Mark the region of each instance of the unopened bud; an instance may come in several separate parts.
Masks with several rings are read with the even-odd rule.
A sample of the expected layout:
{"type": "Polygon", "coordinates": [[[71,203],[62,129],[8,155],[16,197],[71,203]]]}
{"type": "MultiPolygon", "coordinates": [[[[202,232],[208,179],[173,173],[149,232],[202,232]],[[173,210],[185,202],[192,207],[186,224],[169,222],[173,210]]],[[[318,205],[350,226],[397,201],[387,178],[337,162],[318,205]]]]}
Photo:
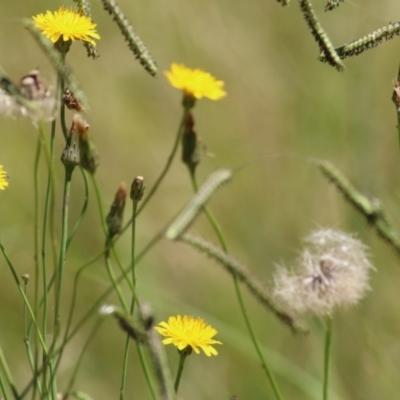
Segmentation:
{"type": "Polygon", "coordinates": [[[182,101],[182,106],[186,109],[190,109],[194,108],[196,100],[197,99],[193,96],[189,94],[184,93],[182,101]]]}
{"type": "Polygon", "coordinates": [[[74,167],[80,163],[80,154],[78,142],[77,131],[77,126],[74,118],[71,125],[68,138],[61,157],[61,160],[64,165],[74,167]]]}
{"type": "Polygon", "coordinates": [[[145,190],[144,179],[142,176],[136,176],[133,181],[131,186],[130,197],[133,201],[140,201],[142,198],[145,190]]]}
{"type": "Polygon", "coordinates": [[[184,131],[182,137],[182,161],[188,166],[189,170],[193,173],[197,165],[201,160],[201,155],[199,147],[197,135],[194,129],[194,121],[193,114],[189,113],[186,120],[185,125],[184,131]]]}
{"type": "Polygon", "coordinates": [[[89,125],[79,114],[75,114],[73,120],[75,124],[78,139],[80,154],[80,163],[81,167],[89,172],[89,173],[94,174],[99,163],[99,159],[98,154],[91,139],[89,135],[89,125]]]}
{"type": "Polygon", "coordinates": [[[28,281],[29,281],[30,275],[26,273],[27,274],[23,274],[21,277],[21,278],[25,285],[27,285],[28,281]]]}
{"type": "Polygon", "coordinates": [[[108,227],[109,237],[111,239],[120,232],[122,227],[123,221],[123,215],[127,193],[126,187],[125,183],[122,183],[116,193],[114,201],[107,216],[106,221],[108,227]]]}

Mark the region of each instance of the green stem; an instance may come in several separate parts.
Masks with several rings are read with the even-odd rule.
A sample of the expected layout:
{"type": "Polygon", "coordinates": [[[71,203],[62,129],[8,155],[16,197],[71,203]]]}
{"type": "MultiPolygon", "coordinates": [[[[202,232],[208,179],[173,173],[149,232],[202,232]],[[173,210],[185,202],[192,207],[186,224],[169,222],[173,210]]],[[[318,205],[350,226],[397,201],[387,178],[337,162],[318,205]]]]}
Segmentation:
{"type": "Polygon", "coordinates": [[[183,370],[186,359],[188,355],[188,351],[185,349],[183,349],[183,350],[179,352],[180,356],[179,363],[175,380],[174,387],[175,392],[177,393],[178,391],[179,386],[183,370]]]}
{"type": "Polygon", "coordinates": [[[15,399],[18,400],[19,396],[10,370],[7,363],[2,350],[1,345],[0,347],[0,368],[3,372],[7,382],[10,387],[15,399]]]}
{"type": "MultiPolygon", "coordinates": [[[[153,196],[162,182],[168,172],[173,160],[175,156],[181,140],[184,128],[185,123],[189,112],[191,108],[189,107],[185,107],[177,132],[174,144],[171,152],[163,169],[161,173],[157,179],[154,185],[146,197],[142,202],[140,207],[138,209],[137,214],[138,216],[153,196]]],[[[132,222],[131,218],[125,225],[122,229],[120,236],[126,231],[132,222]]]]}
{"type": "MultiPolygon", "coordinates": [[[[125,302],[120,294],[118,284],[122,279],[126,277],[126,272],[123,267],[113,246],[112,241],[106,240],[106,247],[105,251],[106,261],[109,253],[108,248],[111,247],[113,254],[122,273],[122,274],[117,280],[114,275],[110,276],[114,290],[116,290],[118,294],[126,312],[129,312],[125,302]],[[107,243],[111,241],[111,244],[107,243]]],[[[92,176],[99,208],[101,222],[106,237],[108,237],[108,229],[102,204],[101,194],[98,183],[94,176],[92,176]]],[[[149,372],[145,362],[143,353],[141,347],[137,343],[139,358],[147,381],[154,399],[156,398],[156,393],[153,385],[151,381],[149,372]]],[[[123,399],[123,394],[126,376],[128,354],[129,348],[129,344],[126,343],[124,355],[124,363],[121,387],[121,395],[123,399]]],[[[135,287],[135,278],[134,265],[132,268],[132,281],[127,280],[132,292],[132,303],[133,305],[136,298],[135,287]]],[[[80,326],[90,315],[94,310],[93,306],[90,311],[85,315],[81,321],[70,335],[65,337],[65,343],[76,333],[80,326]]],[[[135,241],[135,235],[133,230],[132,240],[135,241]]],[[[134,216],[137,216],[135,205],[134,216]]],[[[134,247],[132,251],[134,255],[134,247]]],[[[98,303],[96,301],[96,309],[98,303]]],[[[133,306],[131,308],[133,314],[133,306]]],[[[132,222],[135,217],[132,217],[132,222]]]]}
{"type": "MultiPolygon", "coordinates": [[[[49,214],[50,214],[50,220],[54,220],[54,206],[51,205],[54,203],[54,194],[53,192],[54,188],[53,165],[52,161],[54,150],[55,128],[55,120],[52,124],[50,146],[49,152],[50,154],[50,163],[48,167],[48,174],[45,201],[43,220],[41,249],[42,269],[43,303],[42,334],[45,339],[47,335],[48,299],[47,280],[47,263],[46,259],[47,255],[47,234],[49,214]]],[[[42,123],[40,126],[40,136],[45,144],[45,134],[42,123]]],[[[43,386],[45,387],[46,376],[47,368],[45,368],[43,375],[43,386]]],[[[52,228],[51,231],[51,240],[54,246],[55,235],[52,228]]],[[[46,365],[45,360],[43,360],[43,365],[46,365]]],[[[53,249],[53,254],[55,254],[54,247],[53,249]]],[[[37,370],[37,361],[35,366],[37,370]]],[[[35,392],[33,398],[35,397],[35,392]]]]}
{"type": "MultiPolygon", "coordinates": [[[[133,290],[130,311],[130,315],[133,316],[135,305],[135,303],[137,300],[135,291],[136,287],[135,250],[136,238],[136,221],[138,201],[137,199],[133,199],[132,212],[132,221],[131,244],[131,277],[133,290]]],[[[136,345],[139,356],[140,361],[147,383],[152,395],[153,399],[156,400],[157,398],[157,393],[150,375],[150,373],[145,360],[144,354],[140,345],[137,341],[136,345]]],[[[130,344],[130,338],[128,333],[126,340],[124,355],[122,376],[120,396],[120,400],[123,400],[125,387],[130,344]]]]}
{"type": "Polygon", "coordinates": [[[9,394],[6,386],[1,373],[0,374],[0,388],[5,400],[9,400],[11,399],[10,394],[9,394]]]}
{"type": "Polygon", "coordinates": [[[105,256],[105,260],[107,272],[109,276],[110,280],[123,308],[125,312],[128,312],[129,310],[128,306],[123,295],[120,287],[118,283],[113,269],[111,263],[109,252],[107,252],[105,256]]]}
{"type": "Polygon", "coordinates": [[[72,228],[67,241],[67,248],[68,248],[81,223],[82,223],[83,219],[86,214],[87,209],[89,201],[89,193],[90,195],[89,188],[89,184],[87,175],[86,171],[82,168],[80,166],[80,169],[82,176],[84,184],[85,191],[84,202],[81,212],[73,228],[72,228]]]}
{"type": "MultiPolygon", "coordinates": [[[[251,321],[245,304],[238,277],[233,273],[234,286],[241,310],[243,316],[252,341],[257,354],[266,373],[275,395],[278,400],[282,400],[281,394],[272,372],[267,362],[263,353],[251,321]]],[[[220,227],[214,216],[207,206],[203,206],[203,210],[206,216],[214,230],[219,240],[221,246],[225,253],[229,253],[224,236],[220,227]]],[[[194,171],[190,173],[191,181],[195,192],[198,192],[198,184],[194,171]]]]}
{"type": "MultiPolygon", "coordinates": [[[[33,383],[32,398],[33,400],[36,396],[36,390],[39,394],[39,398],[41,399],[43,398],[42,393],[42,387],[39,379],[39,375],[38,371],[40,371],[43,369],[39,369],[35,366],[35,362],[31,346],[30,341],[28,337],[25,337],[25,340],[24,340],[26,347],[28,357],[28,361],[31,368],[33,377],[32,376],[33,383]]],[[[24,398],[24,394],[20,394],[20,399],[24,398]]]]}
{"type": "Polygon", "coordinates": [[[90,344],[92,343],[95,336],[99,330],[103,320],[102,318],[101,318],[97,320],[97,321],[89,334],[89,335],[79,355],[78,360],[74,366],[74,368],[70,379],[65,390],[65,395],[63,396],[63,400],[67,400],[67,399],[69,395],[72,391],[77,375],[78,372],[82,362],[84,354],[85,354],[90,344]]]}
{"type": "MultiPolygon", "coordinates": [[[[104,252],[105,256],[105,260],[108,274],[110,278],[112,285],[118,296],[122,306],[128,314],[129,310],[128,306],[122,294],[122,292],[111,265],[110,254],[108,250],[104,252]]],[[[94,188],[98,204],[101,224],[106,238],[105,246],[107,249],[109,240],[108,228],[106,222],[101,193],[96,177],[93,175],[91,175],[94,188]]],[[[119,260],[118,256],[112,247],[113,254],[116,259],[118,265],[120,269],[123,268],[119,260]]]]}
{"type": "Polygon", "coordinates": [[[58,268],[56,272],[56,302],[55,306],[54,329],[54,335],[53,344],[55,344],[57,340],[58,336],[60,332],[60,321],[61,299],[63,279],[63,274],[65,265],[66,253],[68,234],[68,219],[69,215],[70,193],[73,170],[70,166],[65,166],[64,194],[63,195],[62,220],[61,235],[61,239],[60,254],[59,259],[58,268]]]}
{"type": "MultiPolygon", "coordinates": [[[[33,306],[35,315],[38,315],[39,307],[39,275],[40,265],[39,261],[40,257],[40,244],[39,240],[40,232],[39,224],[40,216],[40,209],[39,178],[40,177],[39,170],[39,164],[41,151],[42,147],[41,138],[39,135],[34,164],[34,260],[35,264],[34,289],[34,304],[33,306]]],[[[33,370],[37,369],[39,362],[39,347],[37,341],[37,335],[36,337],[34,363],[33,370]]],[[[36,390],[37,380],[35,380],[35,384],[32,393],[32,400],[34,400],[36,396],[36,390]]],[[[30,328],[29,330],[25,330],[26,340],[30,341],[30,328]]],[[[24,307],[24,311],[26,314],[26,307],[24,307]]]]}
{"type": "MultiPolygon", "coordinates": [[[[183,115],[178,129],[176,138],[174,143],[173,148],[168,158],[167,162],[153,187],[137,211],[137,216],[142,211],[144,207],[150,200],[160,185],[162,181],[165,177],[171,165],[176,153],[182,135],[183,129],[182,129],[188,115],[189,109],[186,109],[183,115]]],[[[121,231],[121,234],[112,241],[109,242],[107,247],[101,252],[94,257],[81,268],[83,268],[92,264],[102,257],[109,248],[112,247],[119,238],[129,227],[132,222],[131,218],[125,225],[121,231]]],[[[101,216],[102,214],[102,222],[103,228],[106,232],[108,227],[104,227],[104,213],[102,208],[101,197],[98,188],[97,182],[93,176],[93,180],[98,200],[101,216]]],[[[148,246],[148,250],[156,243],[161,239],[164,232],[162,233],[151,241],[148,246]]],[[[104,296],[108,296],[105,293],[104,296]]]]}
{"type": "MultiPolygon", "coordinates": [[[[131,274],[132,284],[133,288],[136,288],[135,263],[134,259],[135,255],[135,249],[136,227],[136,216],[138,200],[133,199],[132,204],[132,226],[131,239],[131,265],[132,263],[131,274]]],[[[121,381],[120,396],[120,400],[124,400],[124,395],[126,379],[129,354],[130,342],[130,338],[129,334],[127,334],[124,352],[123,363],[122,377],[121,381]]],[[[130,314],[132,317],[134,310],[135,298],[136,297],[132,296],[130,314]]]]}
{"type": "Polygon", "coordinates": [[[0,239],[0,249],[9,267],[19,291],[22,298],[35,327],[38,338],[41,345],[45,354],[48,355],[48,351],[44,340],[42,335],[34,313],[27,297],[22,286],[19,281],[18,276],[13,265],[12,264],[5,249],[3,244],[0,239]]]}
{"type": "MultiPolygon", "coordinates": [[[[68,234],[68,222],[69,216],[70,194],[71,184],[74,167],[69,165],[65,165],[65,173],[63,197],[62,215],[61,234],[60,252],[58,266],[55,273],[55,280],[56,284],[55,299],[54,327],[53,340],[51,348],[51,358],[48,360],[51,370],[56,371],[59,364],[56,359],[57,358],[56,347],[57,341],[61,332],[61,316],[60,318],[63,281],[63,276],[66,257],[68,234]]],[[[54,373],[51,380],[52,388],[52,396],[55,400],[57,396],[57,384],[54,373]]],[[[43,365],[46,365],[46,360],[43,365]]]]}
{"type": "Polygon", "coordinates": [[[325,335],[324,358],[324,369],[323,392],[323,400],[328,400],[329,381],[330,365],[331,346],[332,338],[332,319],[329,315],[325,319],[326,326],[325,329],[325,335]]]}
{"type": "MultiPolygon", "coordinates": [[[[168,172],[176,153],[180,143],[184,128],[187,117],[190,110],[190,107],[185,107],[177,132],[174,144],[171,152],[167,160],[167,162],[162,171],[156,182],[152,188],[149,193],[143,201],[137,212],[137,216],[142,211],[157,190],[159,186],[168,172]]],[[[132,220],[128,222],[129,224],[132,220]]]]}

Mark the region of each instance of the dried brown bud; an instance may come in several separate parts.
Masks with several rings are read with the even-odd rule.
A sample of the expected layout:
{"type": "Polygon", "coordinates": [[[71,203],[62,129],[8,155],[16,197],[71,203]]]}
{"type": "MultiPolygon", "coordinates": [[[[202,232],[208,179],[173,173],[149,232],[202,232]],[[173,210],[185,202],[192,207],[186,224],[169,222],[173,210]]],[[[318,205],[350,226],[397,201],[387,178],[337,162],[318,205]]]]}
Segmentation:
{"type": "Polygon", "coordinates": [[[144,178],[141,176],[136,176],[133,181],[131,186],[130,197],[131,199],[135,201],[139,201],[142,199],[144,192],[145,188],[144,183],[144,178]]]}
{"type": "Polygon", "coordinates": [[[89,124],[84,120],[80,114],[75,114],[73,120],[78,138],[79,147],[80,153],[80,165],[91,174],[94,174],[99,164],[99,159],[98,154],[91,139],[89,135],[89,124]]]}
{"type": "Polygon", "coordinates": [[[122,227],[123,221],[123,216],[126,198],[127,196],[127,192],[125,183],[121,183],[121,184],[116,193],[114,201],[107,216],[106,221],[108,227],[109,237],[111,239],[120,232],[122,227]]]}

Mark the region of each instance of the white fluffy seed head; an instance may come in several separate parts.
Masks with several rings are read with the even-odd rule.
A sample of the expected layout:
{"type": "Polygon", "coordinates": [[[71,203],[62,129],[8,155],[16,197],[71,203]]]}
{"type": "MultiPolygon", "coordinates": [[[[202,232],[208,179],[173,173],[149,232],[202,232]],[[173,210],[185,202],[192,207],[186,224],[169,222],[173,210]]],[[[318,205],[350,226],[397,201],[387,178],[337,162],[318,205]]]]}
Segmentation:
{"type": "Polygon", "coordinates": [[[0,89],[0,112],[11,117],[27,117],[35,124],[37,124],[39,120],[50,121],[54,119],[54,113],[56,104],[56,100],[53,86],[46,86],[40,78],[39,71],[33,70],[21,79],[17,89],[19,93],[19,98],[13,96],[4,89],[0,89]]]}
{"type": "Polygon", "coordinates": [[[307,312],[322,316],[330,315],[335,307],[344,307],[356,304],[362,299],[368,289],[369,270],[373,268],[367,257],[365,245],[359,240],[352,236],[337,230],[329,229],[321,229],[313,232],[305,239],[307,245],[301,253],[296,266],[291,270],[280,267],[274,277],[274,295],[284,308],[299,314],[307,312]]]}

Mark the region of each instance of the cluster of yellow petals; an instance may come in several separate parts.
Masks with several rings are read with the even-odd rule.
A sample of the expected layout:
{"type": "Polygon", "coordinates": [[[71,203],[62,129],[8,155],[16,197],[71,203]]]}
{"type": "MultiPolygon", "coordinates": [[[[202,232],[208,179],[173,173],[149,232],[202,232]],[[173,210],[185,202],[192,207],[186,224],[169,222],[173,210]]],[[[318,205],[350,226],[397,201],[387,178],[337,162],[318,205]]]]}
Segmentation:
{"type": "Polygon", "coordinates": [[[57,11],[53,12],[47,10],[46,14],[39,14],[33,17],[34,24],[42,33],[45,36],[54,43],[58,41],[62,37],[63,41],[69,41],[80,40],[88,42],[95,45],[94,39],[100,39],[100,37],[96,31],[96,25],[89,17],[85,16],[80,13],[73,10],[62,7],[57,11]]]}
{"type": "Polygon", "coordinates": [[[172,344],[176,346],[178,350],[182,350],[189,346],[198,354],[200,353],[199,348],[201,348],[207,356],[216,355],[219,353],[210,345],[215,344],[221,344],[221,342],[211,339],[218,333],[215,329],[205,323],[203,319],[199,318],[195,318],[188,316],[182,316],[178,315],[169,317],[168,322],[160,322],[158,326],[154,328],[163,336],[168,337],[162,341],[163,345],[172,344]]]}
{"type": "Polygon", "coordinates": [[[4,170],[2,165],[0,165],[0,190],[4,190],[8,185],[9,184],[7,180],[7,174],[4,170]]]}
{"type": "Polygon", "coordinates": [[[181,64],[172,63],[170,71],[165,71],[165,74],[172,86],[183,91],[186,95],[194,97],[195,99],[208,98],[212,100],[218,100],[226,96],[228,94],[223,90],[224,82],[218,80],[213,76],[211,74],[200,69],[191,69],[181,64]]]}

